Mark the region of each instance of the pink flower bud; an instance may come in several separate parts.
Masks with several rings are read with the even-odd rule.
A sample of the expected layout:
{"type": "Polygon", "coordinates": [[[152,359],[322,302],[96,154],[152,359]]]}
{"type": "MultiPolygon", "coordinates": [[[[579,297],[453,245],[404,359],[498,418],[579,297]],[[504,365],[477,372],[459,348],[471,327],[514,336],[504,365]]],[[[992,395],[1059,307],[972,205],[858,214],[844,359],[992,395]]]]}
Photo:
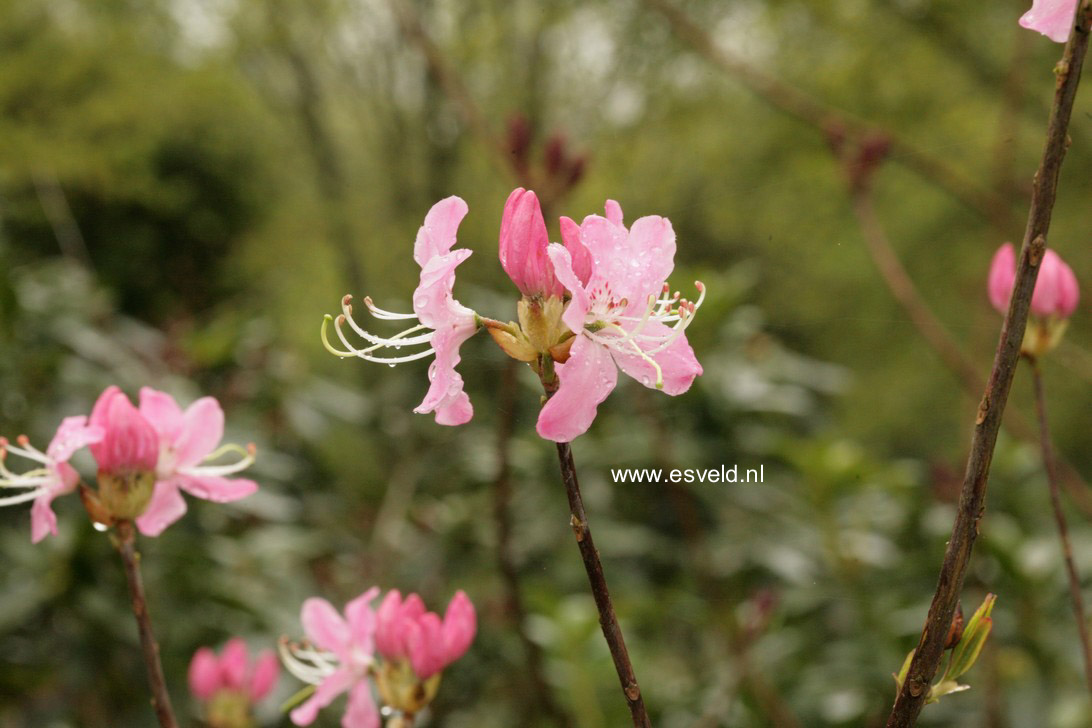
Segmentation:
{"type": "MultiPolygon", "coordinates": [[[[1031,314],[1041,318],[1067,318],[1074,312],[1079,300],[1079,287],[1072,269],[1052,250],[1046,250],[1041,264],[1031,302],[1031,314]]],[[[1005,243],[996,252],[991,263],[988,281],[988,292],[990,301],[994,308],[1003,314],[1007,312],[1015,277],[1015,251],[1012,243],[1005,243]]]]}
{"type": "Polygon", "coordinates": [[[233,690],[242,690],[247,680],[247,676],[249,656],[245,641],[240,638],[233,638],[226,645],[221,653],[220,664],[221,679],[224,687],[233,690]]]}
{"type": "Polygon", "coordinates": [[[196,698],[202,701],[208,701],[221,687],[219,660],[209,647],[201,647],[194,655],[189,666],[188,677],[190,691],[196,698]]]}
{"type": "Polygon", "coordinates": [[[89,446],[101,472],[115,473],[121,471],[154,471],[159,453],[159,444],[156,431],[116,386],[111,386],[100,395],[91,413],[89,424],[101,428],[104,434],[102,440],[89,446]]]}
{"type": "Polygon", "coordinates": [[[403,600],[398,590],[391,590],[383,600],[376,614],[376,626],[375,643],[377,651],[387,660],[408,659],[418,679],[424,680],[439,672],[466,652],[473,640],[476,630],[476,615],[472,604],[464,592],[458,591],[448,607],[443,620],[436,614],[425,610],[423,602],[418,595],[412,593],[403,600]]]}
{"type": "Polygon", "coordinates": [[[250,698],[255,703],[259,702],[269,695],[275,686],[279,676],[280,667],[277,656],[272,650],[266,650],[259,654],[255,663],[250,686],[250,698]]]}
{"type": "Polygon", "coordinates": [[[553,268],[546,252],[549,241],[539,202],[533,191],[517,188],[510,195],[505,205],[501,223],[499,243],[499,257],[503,268],[522,293],[528,296],[536,295],[561,297],[564,289],[553,274],[553,268]]]}
{"type": "Polygon", "coordinates": [[[455,595],[449,604],[444,616],[443,625],[444,660],[448,665],[458,659],[466,653],[476,634],[476,613],[474,607],[465,593],[461,589],[455,595]]]}

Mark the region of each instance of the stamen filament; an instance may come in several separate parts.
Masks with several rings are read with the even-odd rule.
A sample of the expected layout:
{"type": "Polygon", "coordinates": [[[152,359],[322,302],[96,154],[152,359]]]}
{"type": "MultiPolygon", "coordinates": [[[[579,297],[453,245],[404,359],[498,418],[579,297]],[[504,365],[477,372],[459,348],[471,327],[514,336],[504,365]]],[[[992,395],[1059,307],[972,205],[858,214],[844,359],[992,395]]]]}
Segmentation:
{"type": "Polygon", "coordinates": [[[37,488],[37,489],[4,498],[0,498],[0,507],[18,504],[34,500],[38,498],[46,490],[43,488],[37,488]]]}
{"type": "MultiPolygon", "coordinates": [[[[401,357],[379,357],[371,356],[370,352],[387,346],[384,345],[374,345],[361,350],[354,347],[348,340],[340,325],[345,316],[339,316],[335,323],[335,330],[341,343],[348,349],[348,353],[339,352],[331,347],[326,348],[339,356],[354,356],[372,362],[393,365],[425,358],[433,354],[435,349],[429,348],[420,352],[401,357]]],[[[324,318],[323,331],[324,336],[327,322],[328,315],[324,318]]]]}
{"type": "Polygon", "coordinates": [[[379,319],[392,320],[413,319],[417,318],[416,314],[403,314],[386,311],[377,307],[369,296],[363,299],[366,306],[374,317],[379,319]]]}

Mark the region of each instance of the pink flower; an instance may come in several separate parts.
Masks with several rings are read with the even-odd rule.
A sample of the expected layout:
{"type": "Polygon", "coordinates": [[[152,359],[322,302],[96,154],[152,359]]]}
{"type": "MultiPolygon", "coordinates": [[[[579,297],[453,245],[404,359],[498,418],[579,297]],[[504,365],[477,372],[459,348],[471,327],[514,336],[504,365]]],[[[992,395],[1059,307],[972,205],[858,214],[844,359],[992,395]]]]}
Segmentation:
{"type": "Polygon", "coordinates": [[[563,221],[562,232],[568,247],[552,243],[547,250],[557,277],[572,297],[562,319],[575,335],[568,360],[555,366],[561,385],[540,412],[536,431],[544,438],[567,443],[586,431],[595,417],[598,406],[617,385],[617,368],[645,385],[675,395],[686,392],[702,369],[683,334],[704,297],[704,286],[696,282],[700,297],[695,303],[669,296],[665,280],[674,267],[675,236],[669,220],[658,216],[641,217],[628,231],[623,224],[621,207],[614,201],[606,202],[606,217],[588,216],[580,226],[563,221]],[[583,247],[587,253],[575,256],[569,251],[583,247]]]}
{"type": "Polygon", "coordinates": [[[262,651],[251,664],[246,644],[241,638],[234,638],[227,643],[219,657],[207,646],[196,651],[190,664],[188,676],[190,691],[199,701],[208,702],[220,692],[227,691],[244,697],[250,705],[259,702],[273,690],[279,675],[279,666],[276,655],[270,650],[262,651]]]}
{"type": "MultiPolygon", "coordinates": [[[[1079,290],[1077,280],[1071,268],[1052,250],[1047,249],[1041,264],[1031,302],[1032,315],[1045,319],[1053,317],[1060,319],[1068,318],[1076,309],[1079,299],[1079,290]]],[[[989,298],[994,308],[1003,314],[1007,313],[1015,277],[1015,251],[1012,243],[1005,243],[998,249],[991,263],[988,281],[989,298]]]]}
{"type": "Polygon", "coordinates": [[[90,417],[90,425],[100,427],[104,436],[98,441],[91,444],[90,450],[98,465],[100,473],[125,474],[154,471],[159,453],[158,441],[155,430],[152,426],[131,403],[126,395],[117,386],[110,386],[102,393],[94,405],[90,417]]]}
{"type": "Polygon", "coordinates": [[[449,604],[442,621],[437,614],[425,610],[424,604],[417,594],[409,594],[404,601],[398,590],[391,590],[382,601],[377,612],[376,647],[382,656],[390,660],[408,659],[419,680],[425,681],[465,654],[473,640],[476,632],[476,615],[473,605],[463,591],[458,591],[449,604]]]}
{"type": "Polygon", "coordinates": [[[1034,30],[1048,37],[1055,42],[1065,43],[1074,24],[1078,0],[1033,0],[1033,7],[1020,18],[1019,23],[1022,27],[1034,30]]]}
{"type": "Polygon", "coordinates": [[[254,449],[231,445],[218,448],[224,429],[224,416],[217,399],[210,397],[200,398],[183,411],[169,394],[145,386],[140,393],[140,415],[150,423],[155,437],[155,492],[145,511],[136,521],[141,532],[149,536],[156,536],[185,514],[187,507],[180,491],[214,502],[229,502],[241,499],[257,491],[258,485],[249,479],[223,477],[244,469],[254,462],[254,449]],[[213,460],[232,452],[241,456],[237,462],[223,465],[200,465],[206,461],[213,460]]]}
{"type": "Polygon", "coordinates": [[[564,289],[554,274],[553,267],[546,252],[549,241],[539,202],[533,191],[517,188],[510,195],[505,205],[500,228],[499,245],[499,257],[503,268],[524,296],[563,297],[564,289]]]}
{"type": "Polygon", "coordinates": [[[326,316],[322,330],[323,342],[327,349],[342,358],[352,356],[371,361],[392,365],[436,355],[429,369],[430,387],[424,399],[414,411],[418,413],[433,413],[438,424],[453,425],[465,424],[473,417],[473,409],[463,387],[463,378],[454,370],[460,361],[459,347],[480,328],[477,315],[453,298],[455,270],[473,251],[466,249],[451,250],[456,242],[457,229],[468,209],[462,198],[451,196],[437,203],[432,207],[417,235],[413,257],[421,268],[419,284],[413,295],[413,314],[394,313],[380,309],[368,297],[363,300],[371,315],[380,320],[416,320],[420,322],[391,337],[383,338],[364,330],[352,317],[351,295],[342,299],[342,313],[335,321],[335,330],[345,350],[336,349],[326,340],[326,329],[332,317],[326,316]],[[376,350],[416,346],[427,343],[427,349],[403,356],[386,357],[373,355],[376,350]],[[370,345],[358,349],[350,343],[342,327],[345,323],[370,345]]]}
{"type": "Polygon", "coordinates": [[[18,446],[12,446],[5,438],[0,438],[0,488],[22,489],[22,493],[0,499],[0,506],[11,505],[33,500],[31,511],[32,542],[37,543],[50,534],[57,535],[56,517],[51,508],[52,500],[56,497],[73,491],[79,480],[78,474],[67,462],[76,451],[88,445],[100,442],[104,435],[102,428],[96,425],[87,425],[87,418],[83,416],[65,417],[44,453],[31,446],[25,436],[18,437],[18,446]],[[6,468],[5,460],[9,452],[39,463],[43,466],[19,475],[6,468]]]}
{"type": "Polygon", "coordinates": [[[330,603],[320,598],[311,598],[304,603],[301,613],[301,621],[311,645],[282,646],[282,657],[288,670],[301,679],[317,686],[312,696],[302,705],[291,712],[291,720],[298,726],[310,725],[317,717],[318,712],[343,692],[349,692],[348,706],[340,724],[345,728],[379,728],[379,716],[368,678],[374,663],[376,615],[369,604],[380,592],[376,587],[347,604],[344,619],[330,603]]]}

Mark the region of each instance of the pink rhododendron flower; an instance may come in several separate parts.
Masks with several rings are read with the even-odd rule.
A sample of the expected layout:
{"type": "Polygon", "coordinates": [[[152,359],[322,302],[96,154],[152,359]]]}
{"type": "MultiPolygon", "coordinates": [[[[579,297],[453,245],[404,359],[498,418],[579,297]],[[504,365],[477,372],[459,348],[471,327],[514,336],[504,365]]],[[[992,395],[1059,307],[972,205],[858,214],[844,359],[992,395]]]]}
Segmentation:
{"type": "Polygon", "coordinates": [[[615,201],[606,202],[606,217],[588,216],[579,227],[563,223],[562,231],[569,245],[550,244],[548,251],[556,276],[572,297],[562,319],[575,335],[568,360],[555,365],[561,386],[541,410],[536,429],[542,437],[559,442],[568,442],[586,431],[595,417],[598,406],[617,385],[617,368],[645,385],[675,395],[685,392],[702,370],[684,334],[704,296],[704,287],[698,282],[699,298],[695,303],[669,296],[666,279],[674,267],[675,236],[669,220],[658,216],[641,217],[627,230],[623,223],[621,208],[615,201]],[[569,249],[576,248],[577,231],[579,241],[589,254],[575,258],[569,249]]]}
{"type": "Polygon", "coordinates": [[[13,446],[5,438],[0,438],[0,488],[18,489],[24,491],[16,495],[0,498],[0,506],[12,505],[33,500],[31,510],[32,543],[37,543],[50,534],[57,535],[56,517],[50,506],[54,498],[74,490],[79,480],[78,474],[67,462],[76,451],[88,445],[100,442],[104,435],[103,429],[96,425],[88,425],[85,416],[65,417],[44,453],[33,447],[25,436],[18,437],[18,446],[13,446]],[[7,468],[5,461],[9,452],[41,464],[39,468],[20,474],[14,473],[7,468]]]}
{"type": "Polygon", "coordinates": [[[246,642],[239,638],[235,638],[227,642],[219,658],[211,648],[203,647],[196,651],[190,663],[188,678],[191,693],[202,702],[210,701],[221,692],[228,692],[245,699],[250,705],[259,702],[271,693],[279,675],[279,665],[275,654],[268,650],[261,652],[251,664],[246,642]]]}
{"type": "Polygon", "coordinates": [[[442,621],[437,614],[427,611],[419,596],[411,593],[403,600],[398,590],[392,590],[383,599],[377,612],[376,647],[383,657],[391,660],[408,659],[419,680],[427,680],[466,653],[476,633],[476,613],[469,599],[463,591],[458,591],[450,602],[442,621]]]}
{"type": "Polygon", "coordinates": [[[414,411],[418,413],[434,413],[437,423],[448,425],[464,424],[472,418],[473,410],[468,396],[463,390],[463,378],[454,370],[460,361],[459,347],[479,329],[478,316],[453,298],[455,269],[473,253],[467,249],[451,250],[456,242],[457,229],[468,209],[462,198],[451,196],[435,204],[426,216],[415,241],[414,258],[421,268],[419,284],[413,295],[413,314],[394,313],[380,309],[368,297],[363,300],[371,315],[380,320],[415,320],[419,323],[391,337],[379,337],[360,327],[352,317],[351,295],[342,299],[342,314],[335,320],[335,330],[345,350],[333,348],[326,339],[326,328],[332,317],[325,318],[323,326],[323,341],[328,350],[341,357],[353,356],[370,361],[392,365],[436,355],[429,369],[430,387],[424,399],[414,411]],[[428,349],[403,356],[375,356],[377,350],[415,346],[428,343],[428,349]],[[345,323],[370,345],[363,348],[352,346],[342,328],[345,323]]]}
{"type": "Polygon", "coordinates": [[[1034,30],[1048,37],[1055,42],[1063,43],[1067,41],[1071,29],[1074,23],[1078,0],[1033,0],[1033,7],[1021,17],[1019,22],[1022,27],[1034,30]]]}
{"type": "MultiPolygon", "coordinates": [[[[1064,319],[1072,315],[1079,301],[1079,289],[1077,279],[1071,268],[1053,250],[1047,249],[1041,263],[1031,303],[1031,314],[1044,319],[1051,317],[1064,319]]],[[[996,252],[991,263],[988,281],[989,298],[994,308],[1003,314],[1007,313],[1015,278],[1015,249],[1011,243],[1005,243],[996,252]]]]}
{"type": "Polygon", "coordinates": [[[348,705],[341,722],[342,728],[379,728],[380,718],[371,690],[369,675],[374,663],[376,615],[369,603],[379,594],[378,588],[372,588],[346,605],[344,617],[328,602],[320,598],[310,598],[303,604],[301,620],[310,644],[288,645],[282,641],[281,656],[288,670],[301,679],[317,686],[312,696],[303,704],[291,712],[291,720],[298,726],[310,725],[317,717],[318,712],[343,692],[349,692],[348,705]]]}
{"type": "Polygon", "coordinates": [[[231,502],[253,494],[259,488],[255,482],[241,478],[234,479],[225,477],[244,469],[254,462],[254,449],[231,445],[218,447],[223,436],[224,416],[218,401],[211,397],[200,398],[183,411],[169,394],[145,387],[140,392],[140,415],[150,423],[156,438],[155,492],[144,513],[136,519],[137,526],[145,535],[156,536],[185,514],[187,507],[180,491],[214,502],[231,502]],[[222,465],[200,464],[231,453],[242,456],[236,462],[222,465]]]}

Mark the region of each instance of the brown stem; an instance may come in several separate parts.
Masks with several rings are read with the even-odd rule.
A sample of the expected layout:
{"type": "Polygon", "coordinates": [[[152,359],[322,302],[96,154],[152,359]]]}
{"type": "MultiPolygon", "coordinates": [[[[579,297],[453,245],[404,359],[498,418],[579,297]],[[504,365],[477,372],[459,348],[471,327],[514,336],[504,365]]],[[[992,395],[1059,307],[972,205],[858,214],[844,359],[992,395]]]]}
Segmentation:
{"type": "Polygon", "coordinates": [[[1002,325],[1000,339],[984,394],[977,413],[969,456],[956,517],[924,628],[906,677],[888,720],[888,728],[911,726],[916,722],[941,658],[945,641],[962,587],[983,511],[987,479],[998,432],[1018,361],[1032,295],[1046,243],[1061,165],[1067,149],[1067,130],[1087,48],[1089,23],[1092,18],[1092,0],[1082,0],[1062,58],[1056,69],[1057,81],[1042,159],[1035,177],[1028,221],[1019,257],[1010,306],[1002,325]]]}
{"type": "Polygon", "coordinates": [[[494,518],[497,534],[497,559],[504,586],[507,610],[515,624],[515,630],[526,652],[527,672],[539,708],[554,724],[569,727],[576,725],[575,721],[558,703],[545,676],[542,648],[526,632],[527,615],[521,592],[518,567],[512,552],[511,538],[512,524],[510,509],[512,490],[509,446],[512,435],[516,401],[516,370],[520,363],[512,359],[507,359],[501,382],[497,436],[498,470],[494,483],[494,518]]]}
{"type": "Polygon", "coordinates": [[[641,693],[615,613],[598,552],[595,547],[583,504],[570,443],[557,443],[559,463],[570,506],[571,516],[570,522],[583,560],[599,615],[600,625],[612,656],[619,679],[636,728],[651,728],[651,723],[645,708],[641,693]]]}
{"type": "Polygon", "coordinates": [[[159,656],[159,648],[155,638],[147,608],[147,603],[139,566],[140,556],[135,547],[135,530],[132,522],[124,520],[116,523],[117,537],[117,548],[124,564],[133,612],[137,622],[140,640],[152,695],[151,701],[161,728],[177,728],[178,724],[174,716],[159,656]]]}
{"type": "Polygon", "coordinates": [[[1087,618],[1082,596],[1080,579],[1075,566],[1067,524],[1062,506],[1056,466],[1046,410],[1044,389],[1040,367],[1036,359],[1028,357],[1032,371],[1037,414],[1039,422],[1041,450],[1049,488],[1051,504],[1059,535],[1069,585],[1070,595],[1082,648],[1086,680],[1092,693],[1092,646],[1089,638],[1087,618]]]}
{"type": "Polygon", "coordinates": [[[677,36],[692,46],[695,51],[745,85],[760,98],[775,108],[825,133],[836,128],[854,137],[881,136],[889,141],[893,159],[922,177],[932,181],[988,220],[995,221],[1004,213],[1009,217],[1007,203],[1004,198],[968,179],[941,159],[929,155],[892,131],[833,107],[743,61],[717,45],[709,33],[668,0],[645,0],[645,4],[664,15],[677,36]]]}

